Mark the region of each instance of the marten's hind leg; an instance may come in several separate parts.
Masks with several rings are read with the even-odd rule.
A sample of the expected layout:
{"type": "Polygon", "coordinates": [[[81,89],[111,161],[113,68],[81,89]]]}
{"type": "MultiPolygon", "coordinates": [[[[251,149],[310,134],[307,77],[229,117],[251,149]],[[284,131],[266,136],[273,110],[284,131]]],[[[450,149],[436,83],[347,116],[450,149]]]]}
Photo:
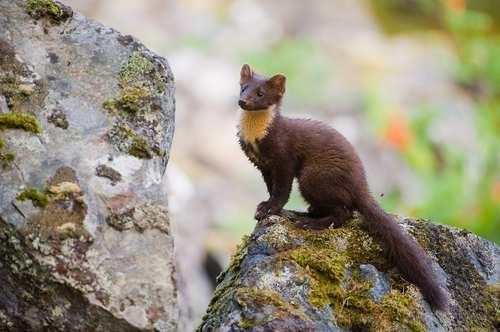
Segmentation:
{"type": "Polygon", "coordinates": [[[288,212],[288,216],[295,219],[308,217],[311,218],[317,219],[329,215],[328,211],[323,211],[315,209],[314,208],[310,206],[306,212],[302,211],[290,210],[284,210],[282,211],[288,212]]]}
{"type": "Polygon", "coordinates": [[[336,206],[329,210],[326,215],[320,216],[319,212],[314,210],[315,209],[310,209],[310,216],[299,216],[296,220],[296,225],[301,228],[308,229],[322,230],[331,227],[341,227],[347,221],[352,218],[352,211],[346,207],[342,206],[336,206]]]}

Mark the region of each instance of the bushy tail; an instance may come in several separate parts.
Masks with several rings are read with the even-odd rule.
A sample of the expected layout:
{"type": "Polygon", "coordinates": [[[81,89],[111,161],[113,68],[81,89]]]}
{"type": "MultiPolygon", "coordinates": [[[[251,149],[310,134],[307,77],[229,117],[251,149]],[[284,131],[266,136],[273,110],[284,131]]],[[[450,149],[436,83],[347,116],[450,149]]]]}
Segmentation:
{"type": "Polygon", "coordinates": [[[396,221],[388,214],[383,210],[373,198],[370,197],[359,204],[358,209],[362,215],[369,232],[388,252],[389,258],[397,267],[402,275],[409,281],[418,286],[426,299],[434,309],[442,310],[446,310],[448,306],[448,299],[447,295],[438,283],[437,279],[431,267],[430,259],[420,245],[398,225],[396,221]]]}

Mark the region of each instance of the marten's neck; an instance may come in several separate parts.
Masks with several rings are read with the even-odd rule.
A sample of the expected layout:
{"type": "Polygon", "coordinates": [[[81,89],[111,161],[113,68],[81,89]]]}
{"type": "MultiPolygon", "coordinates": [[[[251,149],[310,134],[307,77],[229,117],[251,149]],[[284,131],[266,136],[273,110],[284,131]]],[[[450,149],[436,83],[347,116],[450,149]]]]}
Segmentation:
{"type": "Polygon", "coordinates": [[[248,144],[255,145],[258,141],[263,139],[268,133],[269,128],[275,117],[278,111],[275,104],[263,110],[255,111],[242,111],[239,124],[239,135],[242,140],[248,144]]]}

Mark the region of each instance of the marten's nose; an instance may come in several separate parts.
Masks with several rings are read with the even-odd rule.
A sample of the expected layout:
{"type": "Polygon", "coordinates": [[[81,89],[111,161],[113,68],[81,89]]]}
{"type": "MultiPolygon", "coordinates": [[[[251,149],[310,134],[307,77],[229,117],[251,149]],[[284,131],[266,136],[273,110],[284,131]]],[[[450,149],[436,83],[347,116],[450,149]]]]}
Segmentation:
{"type": "Polygon", "coordinates": [[[238,103],[240,107],[244,108],[245,107],[247,106],[247,102],[245,101],[246,100],[240,99],[238,103]]]}

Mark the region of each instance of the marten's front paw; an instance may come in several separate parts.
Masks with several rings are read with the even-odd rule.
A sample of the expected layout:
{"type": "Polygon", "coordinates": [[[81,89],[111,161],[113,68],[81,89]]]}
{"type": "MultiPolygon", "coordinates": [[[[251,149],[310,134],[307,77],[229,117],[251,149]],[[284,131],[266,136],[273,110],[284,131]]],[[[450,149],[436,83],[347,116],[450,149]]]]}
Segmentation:
{"type": "Polygon", "coordinates": [[[255,219],[259,221],[271,215],[275,215],[280,213],[282,209],[271,202],[267,201],[264,201],[259,204],[256,211],[255,215],[255,219]]]}

